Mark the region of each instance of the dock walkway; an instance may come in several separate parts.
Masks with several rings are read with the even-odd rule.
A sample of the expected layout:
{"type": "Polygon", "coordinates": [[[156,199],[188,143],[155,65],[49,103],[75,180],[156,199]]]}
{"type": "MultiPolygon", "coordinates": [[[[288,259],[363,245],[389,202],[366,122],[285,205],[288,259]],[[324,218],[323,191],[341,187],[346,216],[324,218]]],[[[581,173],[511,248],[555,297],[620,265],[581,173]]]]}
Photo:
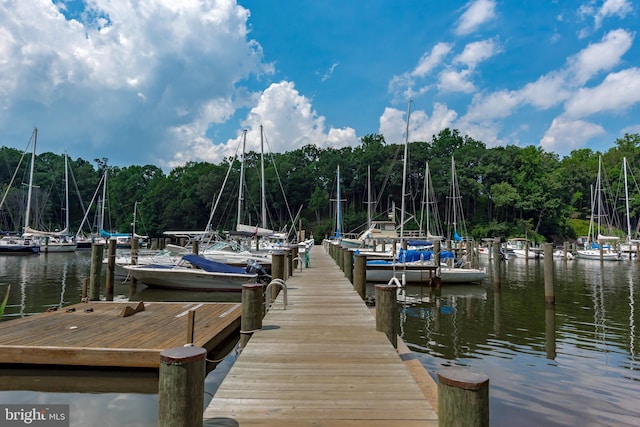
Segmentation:
{"type": "Polygon", "coordinates": [[[264,318],[262,330],[255,332],[220,386],[204,413],[204,426],[281,426],[285,425],[312,426],[436,426],[438,422],[436,413],[385,334],[376,330],[375,318],[342,272],[320,245],[312,249],[309,269],[297,270],[286,281],[288,302],[285,308],[282,293],[264,318]]]}

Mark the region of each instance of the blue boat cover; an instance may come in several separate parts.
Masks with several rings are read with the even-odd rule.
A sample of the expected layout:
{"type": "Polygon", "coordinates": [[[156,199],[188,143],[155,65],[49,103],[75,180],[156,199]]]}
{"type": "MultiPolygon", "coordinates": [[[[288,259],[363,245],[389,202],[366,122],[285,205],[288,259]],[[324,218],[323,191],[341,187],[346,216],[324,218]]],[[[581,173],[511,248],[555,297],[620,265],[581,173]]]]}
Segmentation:
{"type": "Polygon", "coordinates": [[[230,273],[235,274],[247,274],[245,268],[233,266],[218,262],[193,254],[187,254],[181,258],[200,268],[208,272],[230,273]]]}
{"type": "Polygon", "coordinates": [[[433,246],[433,242],[428,240],[408,240],[407,243],[408,246],[421,247],[433,246]]]}
{"type": "Polygon", "coordinates": [[[425,261],[430,259],[432,255],[431,251],[409,250],[405,250],[401,248],[399,252],[397,257],[398,261],[403,262],[409,262],[425,260],[425,261]]]}

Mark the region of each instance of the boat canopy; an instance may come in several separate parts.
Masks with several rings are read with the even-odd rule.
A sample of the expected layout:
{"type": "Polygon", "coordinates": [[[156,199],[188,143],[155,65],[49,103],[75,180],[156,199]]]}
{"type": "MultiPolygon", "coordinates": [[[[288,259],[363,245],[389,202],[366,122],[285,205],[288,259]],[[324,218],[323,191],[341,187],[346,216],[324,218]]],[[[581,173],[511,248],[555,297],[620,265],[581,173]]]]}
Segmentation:
{"type": "Polygon", "coordinates": [[[228,273],[235,274],[246,274],[245,268],[233,266],[223,263],[218,262],[193,254],[183,255],[182,259],[205,271],[210,272],[228,273]]]}

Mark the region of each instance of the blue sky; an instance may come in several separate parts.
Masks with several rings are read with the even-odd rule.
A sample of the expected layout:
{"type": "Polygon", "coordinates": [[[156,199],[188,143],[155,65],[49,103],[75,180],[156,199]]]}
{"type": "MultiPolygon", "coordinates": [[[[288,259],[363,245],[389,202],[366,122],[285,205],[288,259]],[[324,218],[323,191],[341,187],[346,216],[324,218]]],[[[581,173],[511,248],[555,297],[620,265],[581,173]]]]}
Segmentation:
{"type": "Polygon", "coordinates": [[[269,151],[284,152],[312,143],[322,147],[356,146],[363,135],[381,133],[389,143],[403,143],[408,99],[413,99],[409,140],[429,140],[443,128],[455,128],[490,147],[507,144],[540,146],[564,156],[581,147],[606,152],[623,133],[640,133],[640,6],[630,0],[540,0],[404,1],[184,0],[180,1],[152,0],[8,0],[0,3],[0,145],[24,149],[34,126],[39,128],[38,152],[50,151],[90,160],[107,157],[112,166],[155,164],[167,171],[188,161],[218,161],[237,152],[242,129],[248,129],[247,149],[259,150],[259,130],[262,123],[269,151]]]}

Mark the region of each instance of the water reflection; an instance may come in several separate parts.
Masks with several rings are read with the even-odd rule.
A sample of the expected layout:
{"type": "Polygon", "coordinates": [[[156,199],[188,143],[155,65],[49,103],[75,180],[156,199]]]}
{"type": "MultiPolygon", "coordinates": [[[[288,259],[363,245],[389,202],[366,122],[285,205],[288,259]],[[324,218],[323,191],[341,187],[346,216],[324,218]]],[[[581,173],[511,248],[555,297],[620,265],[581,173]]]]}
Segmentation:
{"type": "Polygon", "coordinates": [[[439,368],[449,365],[462,365],[486,373],[491,379],[491,404],[492,424],[525,426],[590,424],[595,425],[638,425],[640,410],[636,404],[640,394],[640,381],[638,357],[635,347],[635,304],[637,292],[638,263],[626,261],[612,265],[579,261],[554,263],[555,305],[545,304],[543,262],[516,260],[507,261],[498,267],[489,264],[489,272],[501,275],[499,282],[490,275],[481,287],[445,287],[440,295],[425,289],[407,287],[405,294],[399,296],[403,338],[433,376],[439,368]]]}

